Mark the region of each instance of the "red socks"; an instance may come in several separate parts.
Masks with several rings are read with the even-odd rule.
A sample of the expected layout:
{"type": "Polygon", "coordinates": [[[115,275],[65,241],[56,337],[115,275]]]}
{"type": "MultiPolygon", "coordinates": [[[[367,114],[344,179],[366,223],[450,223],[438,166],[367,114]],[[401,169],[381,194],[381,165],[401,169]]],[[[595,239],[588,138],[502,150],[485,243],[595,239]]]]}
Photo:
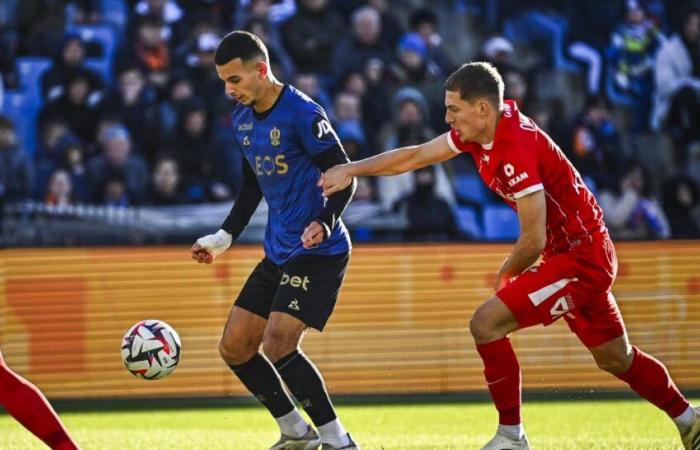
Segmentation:
{"type": "Polygon", "coordinates": [[[689,403],[680,392],[671,378],[665,366],[652,356],[644,353],[633,345],[633,359],[630,368],[624,373],[616,376],[629,384],[631,388],[643,398],[665,412],[673,419],[688,409],[689,403]]]}
{"type": "Polygon", "coordinates": [[[485,344],[477,345],[477,349],[484,363],[484,373],[491,396],[499,413],[499,423],[503,425],[516,425],[521,423],[520,411],[521,399],[521,375],[519,363],[509,339],[507,337],[485,344]]]}
{"type": "Polygon", "coordinates": [[[0,356],[0,402],[16,420],[50,447],[55,450],[75,450],[79,448],[66,431],[53,409],[40,391],[32,384],[10,370],[0,356]]]}
{"type": "MultiPolygon", "coordinates": [[[[492,399],[499,413],[499,423],[503,425],[515,425],[521,423],[520,411],[521,399],[521,375],[518,361],[508,338],[504,338],[485,344],[477,345],[477,349],[484,363],[484,373],[492,399]]],[[[633,346],[634,357],[630,368],[624,373],[616,376],[629,384],[631,388],[643,398],[667,413],[672,419],[681,414],[689,407],[689,403],[680,392],[671,378],[665,366],[653,357],[633,346]]]]}

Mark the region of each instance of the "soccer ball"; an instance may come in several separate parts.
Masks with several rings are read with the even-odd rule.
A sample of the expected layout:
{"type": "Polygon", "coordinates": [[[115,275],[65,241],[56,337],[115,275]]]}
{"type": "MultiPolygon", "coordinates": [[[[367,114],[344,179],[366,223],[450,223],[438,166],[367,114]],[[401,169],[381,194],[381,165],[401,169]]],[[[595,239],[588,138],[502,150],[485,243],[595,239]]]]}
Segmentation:
{"type": "Polygon", "coordinates": [[[178,365],[181,353],[181,342],[178,333],[166,323],[158,320],[146,320],[134,324],[126,333],[123,338],[121,348],[121,356],[126,369],[136,377],[151,380],[163,378],[173,372],[178,365]]]}

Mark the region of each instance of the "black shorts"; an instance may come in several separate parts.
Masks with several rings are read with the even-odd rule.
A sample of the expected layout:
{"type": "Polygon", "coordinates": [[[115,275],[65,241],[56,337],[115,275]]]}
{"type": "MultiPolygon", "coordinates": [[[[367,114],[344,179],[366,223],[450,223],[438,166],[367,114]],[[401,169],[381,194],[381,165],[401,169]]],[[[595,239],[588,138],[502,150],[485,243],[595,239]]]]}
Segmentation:
{"type": "Polygon", "coordinates": [[[267,319],[271,311],[284,312],[297,318],[309,327],[322,331],[333,311],[346,271],[349,260],[349,253],[331,256],[311,255],[303,255],[293,259],[282,266],[277,265],[266,257],[258,264],[244,285],[234,305],[267,319]]]}

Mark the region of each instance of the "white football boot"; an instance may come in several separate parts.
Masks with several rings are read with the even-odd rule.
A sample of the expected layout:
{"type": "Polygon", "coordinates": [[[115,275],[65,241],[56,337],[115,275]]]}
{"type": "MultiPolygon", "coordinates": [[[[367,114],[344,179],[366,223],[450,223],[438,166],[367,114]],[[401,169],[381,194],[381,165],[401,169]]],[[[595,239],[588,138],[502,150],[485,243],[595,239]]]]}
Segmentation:
{"type": "Polygon", "coordinates": [[[360,450],[360,448],[352,439],[349,433],[347,435],[349,440],[349,444],[345,445],[346,446],[339,447],[331,446],[333,445],[327,443],[323,443],[321,450],[360,450]]]}
{"type": "Polygon", "coordinates": [[[497,432],[495,436],[481,449],[484,450],[529,450],[530,448],[529,443],[526,436],[523,436],[521,439],[517,440],[505,435],[501,434],[497,432]]]}
{"type": "Polygon", "coordinates": [[[310,425],[308,428],[307,433],[300,437],[294,437],[282,434],[280,438],[269,450],[317,450],[321,443],[321,439],[315,430],[310,425]]]}
{"type": "Polygon", "coordinates": [[[694,407],[693,410],[695,418],[693,424],[689,427],[681,432],[681,437],[683,445],[685,450],[700,450],[700,407],[694,407]]]}

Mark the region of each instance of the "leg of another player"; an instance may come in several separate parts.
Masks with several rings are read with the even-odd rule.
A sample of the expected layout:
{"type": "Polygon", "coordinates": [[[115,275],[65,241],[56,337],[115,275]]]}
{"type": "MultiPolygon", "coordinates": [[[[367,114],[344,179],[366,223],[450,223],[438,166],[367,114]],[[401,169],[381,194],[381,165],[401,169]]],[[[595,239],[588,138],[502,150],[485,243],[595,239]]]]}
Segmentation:
{"type": "Polygon", "coordinates": [[[483,449],[492,449],[529,448],[523,428],[520,414],[521,398],[521,375],[520,366],[508,336],[512,332],[516,331],[519,327],[515,317],[505,304],[497,296],[493,296],[481,305],[475,312],[469,323],[470,332],[475,341],[477,349],[484,363],[484,373],[487,385],[499,415],[499,424],[497,434],[483,449]]]}
{"type": "Polygon", "coordinates": [[[301,404],[318,429],[320,435],[325,448],[356,448],[335,412],[324,383],[322,376],[314,365],[299,348],[300,343],[307,326],[300,320],[288,314],[280,312],[272,312],[263,339],[263,351],[274,364],[278,372],[293,394],[301,404]]]}
{"type": "Polygon", "coordinates": [[[309,431],[309,426],[296,408],[283,386],[277,372],[271,363],[259,351],[267,321],[262,317],[234,305],[231,311],[222,338],[219,344],[219,352],[222,358],[244,385],[269,411],[278,423],[282,434],[291,437],[302,437],[309,431]]]}
{"type": "Polygon", "coordinates": [[[47,400],[37,387],[11,370],[5,363],[0,352],[0,402],[14,418],[51,448],[55,450],[70,450],[79,449],[78,445],[70,436],[53,409],[47,400]]]}
{"type": "Polygon", "coordinates": [[[694,409],[680,392],[663,364],[652,356],[643,352],[629,343],[628,336],[624,334],[601,345],[589,349],[599,367],[627,383],[637,394],[668,414],[676,424],[680,432],[686,449],[700,450],[700,409],[694,409]]]}

